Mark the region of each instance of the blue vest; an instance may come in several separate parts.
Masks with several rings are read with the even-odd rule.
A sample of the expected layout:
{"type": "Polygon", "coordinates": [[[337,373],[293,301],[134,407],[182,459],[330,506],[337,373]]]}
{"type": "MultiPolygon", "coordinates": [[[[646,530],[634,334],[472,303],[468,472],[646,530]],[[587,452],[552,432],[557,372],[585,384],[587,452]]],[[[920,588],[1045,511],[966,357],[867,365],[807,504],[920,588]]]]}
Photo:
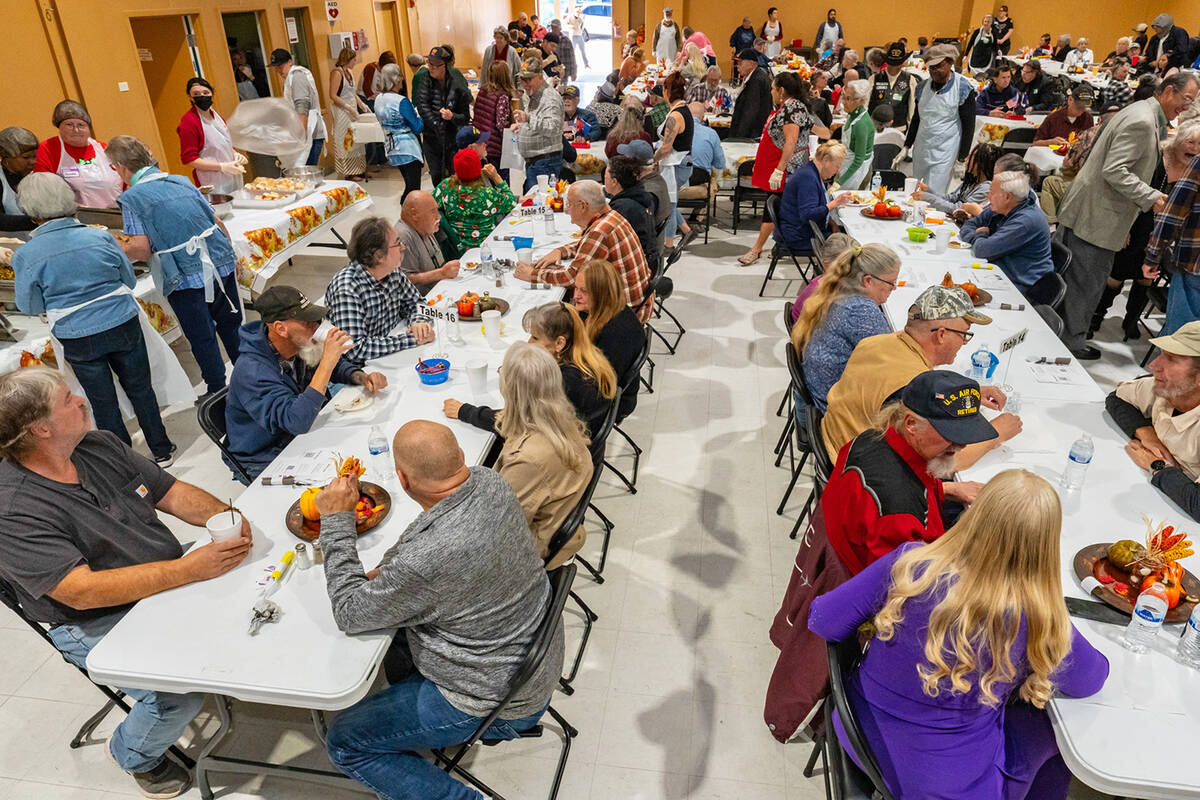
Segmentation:
{"type": "MultiPolygon", "coordinates": [[[[176,174],[163,179],[139,182],[118,196],[118,204],[130,211],[142,226],[153,251],[167,250],[198,235],[217,222],[212,207],[188,179],[176,174]]],[[[183,250],[160,254],[161,273],[154,276],[159,289],[165,296],[178,289],[184,275],[194,275],[203,271],[199,254],[190,254],[183,250]]],[[[232,243],[219,228],[205,239],[212,262],[220,272],[236,263],[232,243]]]]}

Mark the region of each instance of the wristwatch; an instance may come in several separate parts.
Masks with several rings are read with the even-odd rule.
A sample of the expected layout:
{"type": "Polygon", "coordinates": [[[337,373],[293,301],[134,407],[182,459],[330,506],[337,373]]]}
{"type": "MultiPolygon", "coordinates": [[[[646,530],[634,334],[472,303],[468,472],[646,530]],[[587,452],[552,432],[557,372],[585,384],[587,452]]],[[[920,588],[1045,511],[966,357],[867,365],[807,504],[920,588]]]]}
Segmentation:
{"type": "Polygon", "coordinates": [[[1150,463],[1150,472],[1152,477],[1162,470],[1166,468],[1168,465],[1166,461],[1162,459],[1156,459],[1150,463]]]}

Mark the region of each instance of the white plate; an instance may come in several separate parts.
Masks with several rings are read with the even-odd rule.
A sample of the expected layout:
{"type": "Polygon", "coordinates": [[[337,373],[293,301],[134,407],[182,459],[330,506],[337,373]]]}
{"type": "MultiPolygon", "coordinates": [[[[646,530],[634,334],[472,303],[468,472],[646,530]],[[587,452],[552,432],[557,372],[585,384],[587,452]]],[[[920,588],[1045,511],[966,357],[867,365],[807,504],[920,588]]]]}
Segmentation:
{"type": "Polygon", "coordinates": [[[374,395],[368,393],[361,387],[353,387],[340,391],[333,402],[334,409],[341,413],[351,413],[365,410],[373,404],[375,399],[374,395]]]}

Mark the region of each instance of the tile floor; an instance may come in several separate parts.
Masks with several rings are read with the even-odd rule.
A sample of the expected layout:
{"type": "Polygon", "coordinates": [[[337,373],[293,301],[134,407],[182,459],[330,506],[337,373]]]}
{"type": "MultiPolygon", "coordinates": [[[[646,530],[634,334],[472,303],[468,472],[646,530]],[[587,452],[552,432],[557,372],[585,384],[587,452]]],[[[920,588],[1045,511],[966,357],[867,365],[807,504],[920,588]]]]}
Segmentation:
{"type": "MultiPolygon", "coordinates": [[[[581,732],[575,741],[560,797],[569,800],[692,798],[696,800],[806,800],[824,797],[823,780],[800,774],[810,746],[777,744],[762,722],[763,693],[777,654],[766,634],[789,576],[795,545],[786,537],[808,489],[803,479],[783,517],[773,513],[789,476],[773,464],[772,448],[783,422],[773,415],[788,381],[780,322],[781,301],[756,297],[766,262],[739,270],[733,260],[751,242],[752,234],[714,230],[708,246],[698,242],[671,271],[677,289],[670,305],[688,329],[674,357],[655,346],[655,392],[643,395],[625,429],[645,447],[637,494],[629,496],[611,476],[602,481],[596,502],[616,524],[603,586],[581,578],[577,590],[599,615],[573,697],[556,694],[553,703],[581,732]]],[[[101,695],[8,612],[0,613],[0,798],[7,800],[110,800],[137,795],[133,783],[107,761],[99,744],[71,751],[66,744],[78,725],[100,706],[101,695]]],[[[223,751],[311,766],[328,766],[305,712],[238,703],[236,733],[223,751]]],[[[477,752],[476,771],[512,799],[545,797],[559,740],[551,737],[477,752]]],[[[186,407],[167,417],[168,430],[181,448],[174,473],[221,496],[239,491],[186,407]]],[[[281,779],[215,774],[213,783],[221,798],[338,798],[364,795],[281,779]]],[[[1135,362],[1144,352],[1105,338],[1120,330],[1113,318],[1098,339],[1109,354],[1093,372],[1104,385],[1139,372],[1135,362]]],[[[305,256],[280,277],[317,297],[342,261],[333,255],[305,256]]],[[[376,178],[367,185],[381,214],[396,216],[400,182],[376,178]]],[[[193,754],[212,720],[205,711],[189,732],[193,754]]],[[[569,614],[568,648],[578,638],[579,619],[569,614]]],[[[614,441],[615,463],[628,467],[627,451],[614,441]]],[[[104,738],[120,720],[114,712],[97,733],[104,738]]],[[[797,286],[778,282],[774,294],[791,297],[797,286]]],[[[1085,787],[1075,786],[1072,798],[1099,798],[1085,787]]],[[[180,524],[175,531],[186,542],[196,533],[180,524]]]]}

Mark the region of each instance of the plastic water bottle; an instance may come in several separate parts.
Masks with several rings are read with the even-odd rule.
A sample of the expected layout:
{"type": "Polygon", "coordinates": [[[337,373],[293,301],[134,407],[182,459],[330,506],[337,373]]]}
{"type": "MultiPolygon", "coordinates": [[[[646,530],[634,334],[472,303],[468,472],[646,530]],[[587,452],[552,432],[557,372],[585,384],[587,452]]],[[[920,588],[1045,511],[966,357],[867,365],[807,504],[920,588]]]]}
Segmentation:
{"type": "Polygon", "coordinates": [[[1184,628],[1177,650],[1177,658],[1181,663],[1196,669],[1200,669],[1200,604],[1197,604],[1184,628]]]}
{"type": "Polygon", "coordinates": [[[494,255],[486,237],[481,244],[479,250],[482,274],[486,276],[492,276],[494,269],[494,255]]]}
{"type": "Polygon", "coordinates": [[[1142,590],[1137,599],[1130,622],[1124,634],[1123,643],[1126,648],[1136,653],[1144,653],[1155,638],[1162,627],[1168,608],[1168,602],[1165,588],[1161,582],[1155,582],[1142,590]]]}
{"type": "Polygon", "coordinates": [[[1091,436],[1085,433],[1080,436],[1072,445],[1069,454],[1062,481],[1063,487],[1069,490],[1078,490],[1082,485],[1089,465],[1094,453],[1094,444],[1091,436]]]}
{"type": "Polygon", "coordinates": [[[545,234],[549,235],[554,233],[556,229],[555,216],[553,208],[548,204],[546,204],[542,213],[543,226],[545,234]]]}
{"type": "Polygon", "coordinates": [[[987,345],[981,343],[979,347],[971,356],[971,366],[970,377],[974,380],[981,383],[986,379],[990,377],[995,367],[998,362],[998,358],[988,349],[987,345]]]}
{"type": "Polygon", "coordinates": [[[368,447],[371,458],[372,478],[385,487],[390,484],[395,468],[391,456],[387,437],[379,426],[375,424],[369,432],[368,447]]]}
{"type": "Polygon", "coordinates": [[[877,170],[872,177],[871,186],[871,191],[873,195],[881,186],[882,184],[882,178],[880,173],[877,170]]]}

